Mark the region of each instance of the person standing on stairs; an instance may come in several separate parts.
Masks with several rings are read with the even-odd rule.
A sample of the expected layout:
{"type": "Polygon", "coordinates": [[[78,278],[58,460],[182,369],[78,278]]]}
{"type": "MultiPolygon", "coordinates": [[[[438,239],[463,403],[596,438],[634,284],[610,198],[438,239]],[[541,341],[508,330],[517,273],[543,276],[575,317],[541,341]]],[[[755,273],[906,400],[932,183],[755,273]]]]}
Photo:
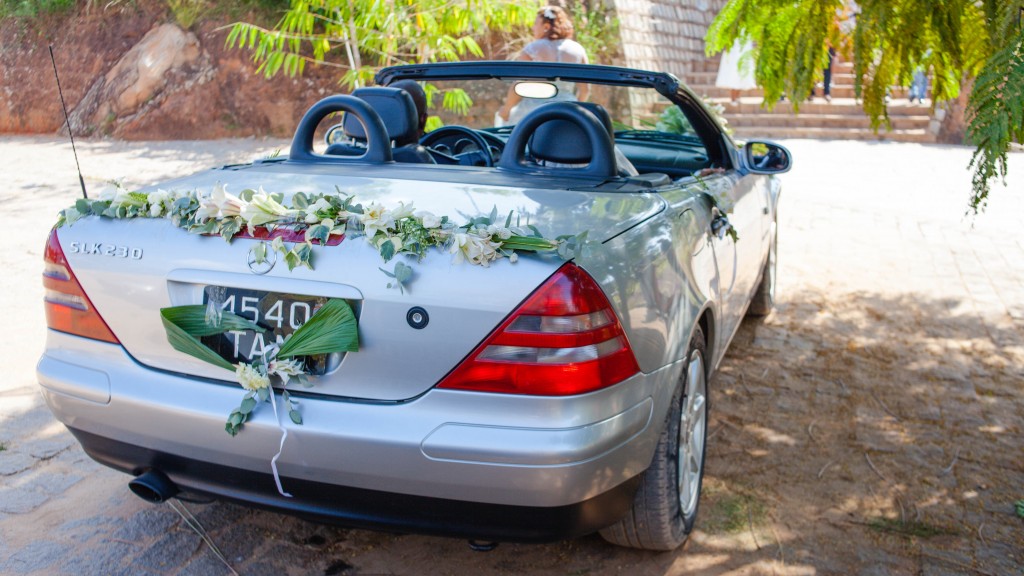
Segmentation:
{"type": "Polygon", "coordinates": [[[732,47],[722,53],[715,84],[716,87],[729,89],[731,102],[736,105],[739,101],[741,91],[755,89],[757,85],[753,74],[754,60],[751,54],[753,50],[753,46],[749,39],[741,42],[738,38],[732,47]]]}

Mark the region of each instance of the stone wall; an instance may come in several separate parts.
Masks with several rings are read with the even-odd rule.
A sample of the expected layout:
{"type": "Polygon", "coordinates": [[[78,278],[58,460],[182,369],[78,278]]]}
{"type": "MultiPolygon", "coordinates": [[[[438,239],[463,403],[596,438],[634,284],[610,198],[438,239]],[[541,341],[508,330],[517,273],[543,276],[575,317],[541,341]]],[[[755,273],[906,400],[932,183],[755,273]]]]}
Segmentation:
{"type": "Polygon", "coordinates": [[[716,70],[717,57],[709,61],[705,53],[704,37],[711,22],[727,0],[613,0],[620,22],[620,32],[623,49],[624,65],[629,67],[670,72],[685,81],[693,74],[716,70]]]}

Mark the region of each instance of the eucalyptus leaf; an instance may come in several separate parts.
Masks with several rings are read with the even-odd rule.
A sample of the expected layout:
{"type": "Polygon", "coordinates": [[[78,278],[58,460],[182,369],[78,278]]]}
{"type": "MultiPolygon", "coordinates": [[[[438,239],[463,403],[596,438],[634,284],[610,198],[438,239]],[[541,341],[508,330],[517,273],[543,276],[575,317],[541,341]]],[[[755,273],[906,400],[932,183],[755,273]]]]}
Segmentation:
{"type": "Polygon", "coordinates": [[[411,266],[409,266],[402,262],[398,262],[395,266],[394,276],[399,283],[404,284],[408,282],[412,278],[413,270],[411,266]]]}
{"type": "Polygon", "coordinates": [[[243,414],[247,414],[251,413],[256,406],[257,402],[254,398],[250,397],[243,399],[243,400],[238,410],[243,414]]]}
{"type": "Polygon", "coordinates": [[[347,302],[342,299],[330,299],[302,326],[291,335],[278,352],[278,358],[323,354],[338,352],[358,352],[358,328],[355,316],[347,302]]]}
{"type": "Polygon", "coordinates": [[[297,425],[302,425],[303,421],[300,413],[296,410],[290,410],[289,415],[290,419],[297,425]]]}
{"type": "Polygon", "coordinates": [[[270,392],[267,388],[259,388],[257,392],[258,397],[261,402],[266,402],[269,400],[269,396],[270,392]]]}

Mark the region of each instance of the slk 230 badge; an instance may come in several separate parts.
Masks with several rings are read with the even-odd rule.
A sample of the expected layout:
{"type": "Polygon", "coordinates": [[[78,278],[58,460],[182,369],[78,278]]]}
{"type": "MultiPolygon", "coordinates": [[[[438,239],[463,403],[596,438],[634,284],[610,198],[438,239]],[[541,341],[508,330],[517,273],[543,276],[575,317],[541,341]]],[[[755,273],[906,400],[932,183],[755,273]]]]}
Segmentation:
{"type": "Polygon", "coordinates": [[[89,254],[140,260],[143,255],[143,249],[102,243],[82,242],[71,242],[69,246],[69,252],[77,254],[89,254]]]}

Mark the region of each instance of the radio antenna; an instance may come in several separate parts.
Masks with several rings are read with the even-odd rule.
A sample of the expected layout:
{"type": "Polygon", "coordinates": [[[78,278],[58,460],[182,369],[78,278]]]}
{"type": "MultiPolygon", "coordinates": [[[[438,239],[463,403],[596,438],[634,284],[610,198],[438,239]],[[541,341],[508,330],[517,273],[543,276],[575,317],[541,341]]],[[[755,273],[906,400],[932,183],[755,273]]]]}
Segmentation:
{"type": "Polygon", "coordinates": [[[84,198],[88,199],[87,193],[78,158],[66,105],[63,96],[53,52],[52,45],[49,45],[49,51],[60,98],[73,151],[80,184],[84,198]]]}

